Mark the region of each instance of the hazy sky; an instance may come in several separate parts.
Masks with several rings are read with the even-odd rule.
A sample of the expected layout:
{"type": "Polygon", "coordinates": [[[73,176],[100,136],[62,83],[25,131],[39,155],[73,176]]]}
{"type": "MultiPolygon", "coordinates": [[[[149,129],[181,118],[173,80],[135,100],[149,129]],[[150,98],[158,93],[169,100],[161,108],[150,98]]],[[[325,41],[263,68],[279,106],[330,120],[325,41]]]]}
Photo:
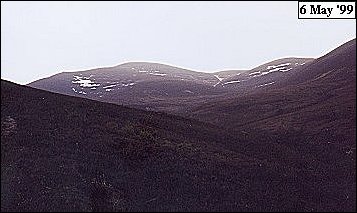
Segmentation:
{"type": "Polygon", "coordinates": [[[141,61],[158,62],[196,70],[211,72],[219,70],[252,68],[270,60],[290,56],[318,57],[345,42],[356,37],[356,20],[297,20],[297,2],[5,2],[1,1],[1,78],[22,84],[63,71],[80,70],[96,67],[111,66],[130,61],[141,61]]]}

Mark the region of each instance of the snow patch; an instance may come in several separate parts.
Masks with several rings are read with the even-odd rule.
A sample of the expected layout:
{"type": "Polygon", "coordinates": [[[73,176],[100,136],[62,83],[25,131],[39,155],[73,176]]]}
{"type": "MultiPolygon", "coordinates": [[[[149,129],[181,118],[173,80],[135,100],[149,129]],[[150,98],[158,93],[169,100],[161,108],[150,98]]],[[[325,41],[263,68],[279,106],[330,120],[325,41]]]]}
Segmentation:
{"type": "Polygon", "coordinates": [[[132,86],[136,84],[137,83],[126,83],[128,84],[122,83],[122,86],[127,87],[128,86],[132,86]]]}
{"type": "Polygon", "coordinates": [[[280,67],[276,68],[275,68],[268,71],[263,72],[260,74],[266,74],[271,72],[280,71],[278,70],[283,69],[286,67],[278,68],[280,67]]]}
{"type": "Polygon", "coordinates": [[[99,84],[97,84],[89,78],[93,76],[92,74],[90,77],[85,77],[81,76],[73,75],[73,78],[72,83],[75,84],[79,84],[80,87],[96,87],[101,85],[99,84]]]}
{"type": "Polygon", "coordinates": [[[285,64],[273,65],[269,66],[265,69],[270,69],[279,67],[286,66],[290,65],[292,63],[283,63],[285,64]]]}
{"type": "Polygon", "coordinates": [[[222,81],[224,78],[219,77],[218,75],[213,75],[220,81],[222,81]]]}
{"type": "Polygon", "coordinates": [[[240,83],[240,81],[238,80],[234,81],[225,82],[223,85],[236,83],[240,83]]]}
{"type": "Polygon", "coordinates": [[[212,86],[215,87],[219,84],[221,83],[224,78],[219,77],[218,75],[214,75],[218,80],[218,82],[214,85],[212,86]]]}
{"type": "Polygon", "coordinates": [[[287,68],[289,69],[284,69],[286,70],[281,69],[280,72],[286,72],[292,70],[292,68],[287,68]]]}
{"type": "Polygon", "coordinates": [[[114,85],[112,85],[104,86],[103,89],[111,88],[117,86],[115,83],[114,85]]]}
{"type": "Polygon", "coordinates": [[[268,74],[274,72],[278,71],[283,72],[285,72],[290,70],[293,68],[286,68],[285,66],[283,67],[277,67],[273,69],[271,69],[267,71],[262,71],[264,72],[259,71],[248,74],[251,75],[255,75],[252,77],[256,77],[268,74]]]}
{"type": "Polygon", "coordinates": [[[162,73],[149,73],[150,75],[161,76],[166,76],[168,74],[162,73]]]}
{"type": "Polygon", "coordinates": [[[251,73],[248,75],[253,75],[260,74],[260,71],[255,72],[251,73]]]}
{"type": "Polygon", "coordinates": [[[271,82],[269,83],[263,84],[256,87],[261,87],[273,84],[276,82],[271,82]]]}

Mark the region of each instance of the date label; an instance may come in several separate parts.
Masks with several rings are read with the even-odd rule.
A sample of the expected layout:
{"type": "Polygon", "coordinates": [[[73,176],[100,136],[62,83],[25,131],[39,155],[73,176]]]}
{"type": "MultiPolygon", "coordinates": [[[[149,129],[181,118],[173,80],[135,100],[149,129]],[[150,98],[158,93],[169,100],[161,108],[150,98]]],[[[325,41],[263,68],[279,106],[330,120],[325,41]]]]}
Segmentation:
{"type": "Polygon", "coordinates": [[[298,2],[298,18],[301,19],[354,19],[356,18],[356,14],[355,9],[356,3],[354,2],[298,2]]]}

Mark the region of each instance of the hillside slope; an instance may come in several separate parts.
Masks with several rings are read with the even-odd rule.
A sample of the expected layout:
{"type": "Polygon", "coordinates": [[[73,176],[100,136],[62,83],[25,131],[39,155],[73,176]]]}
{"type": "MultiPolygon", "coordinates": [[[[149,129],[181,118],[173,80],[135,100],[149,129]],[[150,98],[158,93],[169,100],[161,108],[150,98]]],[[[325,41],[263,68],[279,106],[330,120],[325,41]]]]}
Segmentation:
{"type": "Polygon", "coordinates": [[[352,132],[355,130],[355,123],[356,69],[356,44],[354,39],[330,52],[326,55],[313,61],[306,65],[297,72],[292,73],[288,75],[278,83],[264,89],[257,90],[244,94],[236,94],[217,97],[217,99],[197,107],[191,110],[193,117],[219,124],[227,125],[232,128],[237,128],[247,125],[247,128],[251,128],[260,127],[274,131],[284,130],[289,126],[300,130],[321,132],[324,124],[329,123],[330,127],[335,130],[342,130],[341,135],[351,136],[350,142],[354,141],[352,132]]]}
{"type": "Polygon", "coordinates": [[[352,210],[356,207],[351,201],[354,197],[349,176],[333,176],[329,166],[309,156],[303,157],[291,149],[282,145],[271,147],[262,146],[253,140],[232,134],[211,125],[161,113],[147,112],[90,100],[56,94],[2,81],[1,86],[1,207],[2,211],[197,211],[271,211],[352,210]],[[284,161],[274,157],[279,152],[287,157],[284,161]]]}
{"type": "MultiPolygon", "coordinates": [[[[320,161],[330,165],[337,169],[333,173],[342,180],[347,177],[355,178],[356,154],[356,49],[355,39],[341,46],[324,56],[306,65],[300,71],[288,76],[277,84],[263,90],[257,90],[244,95],[233,95],[216,99],[197,107],[189,108],[190,115],[194,118],[224,127],[233,131],[243,132],[253,139],[257,134],[264,141],[272,141],[268,138],[275,135],[276,139],[272,144],[261,142],[269,147],[278,144],[283,144],[289,148],[293,148],[302,154],[313,155],[320,161]],[[346,168],[345,172],[338,171],[342,168],[346,168]]],[[[351,181],[351,186],[355,186],[355,181],[351,181]]]]}

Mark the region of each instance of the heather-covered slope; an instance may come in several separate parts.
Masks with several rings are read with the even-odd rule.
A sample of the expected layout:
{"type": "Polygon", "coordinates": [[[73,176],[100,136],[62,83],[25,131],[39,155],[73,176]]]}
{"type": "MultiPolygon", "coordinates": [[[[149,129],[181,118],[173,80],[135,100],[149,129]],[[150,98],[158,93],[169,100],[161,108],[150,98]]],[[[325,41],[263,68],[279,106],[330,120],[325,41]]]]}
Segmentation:
{"type": "Polygon", "coordinates": [[[309,155],[304,156],[283,144],[270,146],[276,138],[269,138],[273,141],[262,141],[258,135],[254,138],[249,135],[236,135],[211,125],[161,113],[147,112],[90,100],[56,94],[1,81],[1,192],[1,211],[98,211],[102,210],[117,211],[199,211],[245,211],[354,210],[352,181],[349,176],[332,176],[331,167],[309,155]],[[273,156],[280,152],[287,158],[282,160],[273,156]]]}

